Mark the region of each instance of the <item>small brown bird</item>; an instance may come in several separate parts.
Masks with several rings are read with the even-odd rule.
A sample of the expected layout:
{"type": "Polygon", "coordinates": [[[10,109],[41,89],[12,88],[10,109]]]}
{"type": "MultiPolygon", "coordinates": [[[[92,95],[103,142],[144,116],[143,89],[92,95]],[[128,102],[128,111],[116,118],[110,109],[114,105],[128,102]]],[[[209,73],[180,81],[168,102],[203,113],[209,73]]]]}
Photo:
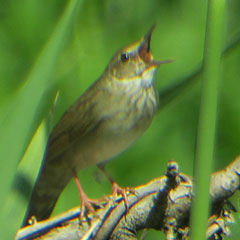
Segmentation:
{"type": "Polygon", "coordinates": [[[140,40],[135,43],[123,48],[114,55],[101,77],[77,100],[71,106],[63,115],[51,133],[49,138],[45,155],[38,177],[34,187],[23,225],[26,225],[28,220],[31,216],[35,216],[38,221],[49,217],[53,209],[60,194],[71,179],[76,171],[94,164],[100,164],[106,162],[126,149],[140,137],[149,126],[157,109],[158,103],[158,95],[153,85],[153,82],[156,71],[161,64],[171,62],[169,61],[158,61],[154,60],[150,51],[150,45],[151,35],[154,27],[152,27],[148,33],[140,40]]]}

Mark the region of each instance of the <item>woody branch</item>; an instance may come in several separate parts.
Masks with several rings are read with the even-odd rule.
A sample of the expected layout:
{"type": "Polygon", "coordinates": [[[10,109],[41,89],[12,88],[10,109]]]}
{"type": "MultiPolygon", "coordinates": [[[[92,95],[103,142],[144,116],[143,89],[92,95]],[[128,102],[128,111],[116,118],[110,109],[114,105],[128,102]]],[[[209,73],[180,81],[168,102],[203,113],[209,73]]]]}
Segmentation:
{"type": "MultiPolygon", "coordinates": [[[[96,215],[89,214],[87,218],[79,220],[80,211],[79,206],[57,216],[44,221],[39,222],[19,230],[16,236],[16,240],[42,239],[49,240],[66,239],[70,240],[81,239],[128,239],[133,240],[137,239],[136,235],[139,230],[146,228],[151,228],[165,232],[166,239],[188,239],[190,231],[190,214],[193,197],[193,183],[191,177],[179,172],[178,165],[175,161],[169,161],[165,175],[155,179],[143,185],[134,188],[135,194],[128,194],[129,209],[127,210],[122,197],[108,196],[104,201],[99,199],[99,206],[96,207],[96,215]]],[[[211,210],[206,237],[210,239],[217,239],[223,235],[229,236],[230,232],[228,225],[233,221],[232,212],[236,210],[232,204],[228,200],[240,187],[240,155],[223,170],[213,173],[211,177],[210,191],[211,199],[211,210]]]]}

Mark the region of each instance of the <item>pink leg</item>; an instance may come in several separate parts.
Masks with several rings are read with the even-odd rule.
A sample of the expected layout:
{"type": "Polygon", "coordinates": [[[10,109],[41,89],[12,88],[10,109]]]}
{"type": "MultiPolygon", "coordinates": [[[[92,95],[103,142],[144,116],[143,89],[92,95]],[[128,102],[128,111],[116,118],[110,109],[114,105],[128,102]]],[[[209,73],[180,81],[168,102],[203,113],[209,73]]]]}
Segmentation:
{"type": "Polygon", "coordinates": [[[81,203],[81,208],[80,219],[82,219],[83,218],[85,214],[85,210],[86,210],[90,212],[95,215],[95,210],[93,206],[97,206],[99,205],[96,200],[90,199],[89,199],[85,193],[82,188],[75,169],[73,169],[72,172],[73,172],[73,176],[79,192],[81,203]]]}
{"type": "Polygon", "coordinates": [[[112,185],[112,195],[122,195],[124,201],[126,206],[127,212],[129,209],[129,204],[127,196],[127,192],[129,192],[135,194],[135,193],[134,189],[130,188],[123,188],[118,185],[109,174],[105,169],[105,165],[98,164],[100,165],[97,165],[100,170],[104,173],[107,178],[111,183],[112,185]]]}

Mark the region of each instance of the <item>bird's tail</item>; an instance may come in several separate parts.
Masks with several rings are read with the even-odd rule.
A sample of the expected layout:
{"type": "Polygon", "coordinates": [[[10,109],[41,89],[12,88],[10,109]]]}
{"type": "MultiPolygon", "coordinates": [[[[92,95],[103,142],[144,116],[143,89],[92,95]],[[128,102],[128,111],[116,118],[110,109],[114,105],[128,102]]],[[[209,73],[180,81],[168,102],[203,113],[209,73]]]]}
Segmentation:
{"type": "Polygon", "coordinates": [[[67,184],[73,176],[71,170],[68,168],[59,168],[59,166],[47,164],[47,169],[44,164],[39,174],[36,182],[33,189],[31,197],[25,217],[23,221],[22,226],[27,226],[30,218],[34,216],[38,222],[39,221],[48,218],[53,210],[56,203],[61,193],[67,184]]]}

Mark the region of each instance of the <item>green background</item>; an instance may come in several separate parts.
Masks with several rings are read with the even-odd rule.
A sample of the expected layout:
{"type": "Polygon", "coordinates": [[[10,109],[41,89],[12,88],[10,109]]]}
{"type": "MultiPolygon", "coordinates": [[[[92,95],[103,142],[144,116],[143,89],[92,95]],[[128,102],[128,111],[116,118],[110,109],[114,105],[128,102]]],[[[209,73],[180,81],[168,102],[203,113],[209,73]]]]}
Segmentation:
{"type": "MultiPolygon", "coordinates": [[[[30,188],[36,176],[44,150],[49,129],[56,123],[62,114],[84,91],[92,83],[100,76],[111,57],[118,49],[141,38],[155,22],[157,26],[152,37],[152,53],[157,60],[174,59],[173,63],[161,66],[155,80],[156,87],[161,90],[182,81],[200,67],[203,57],[206,26],[207,1],[145,0],[97,0],[81,1],[69,11],[69,20],[62,19],[70,1],[52,0],[10,0],[0,2],[0,146],[0,169],[2,221],[7,222],[7,227],[0,226],[0,232],[4,239],[11,239],[20,225],[27,205],[30,188]],[[50,111],[56,91],[60,89],[54,115],[50,111]],[[25,151],[34,134],[34,138],[25,155],[25,151]],[[35,135],[36,128],[42,123],[35,135]]],[[[194,79],[193,83],[160,110],[155,117],[151,126],[141,138],[130,148],[108,164],[107,169],[117,182],[122,186],[137,186],[163,174],[169,159],[177,159],[181,171],[187,174],[192,174],[199,114],[201,76],[194,79]]],[[[215,160],[215,170],[223,168],[240,153],[240,45],[239,43],[222,58],[222,62],[216,135],[215,160]]],[[[79,178],[87,194],[92,198],[98,198],[110,193],[111,187],[105,178],[100,175],[100,180],[96,181],[96,166],[79,171],[79,178]]],[[[226,3],[223,45],[227,46],[240,34],[240,1],[232,0],[226,3]]],[[[72,181],[64,191],[54,213],[59,213],[79,204],[79,199],[77,189],[72,181]]],[[[164,239],[163,234],[152,230],[147,234],[147,239],[164,239]]],[[[239,224],[231,225],[232,235],[229,239],[239,239],[239,224]]],[[[232,199],[239,210],[239,193],[232,199]]],[[[235,218],[239,223],[239,215],[235,213],[235,218]]]]}

